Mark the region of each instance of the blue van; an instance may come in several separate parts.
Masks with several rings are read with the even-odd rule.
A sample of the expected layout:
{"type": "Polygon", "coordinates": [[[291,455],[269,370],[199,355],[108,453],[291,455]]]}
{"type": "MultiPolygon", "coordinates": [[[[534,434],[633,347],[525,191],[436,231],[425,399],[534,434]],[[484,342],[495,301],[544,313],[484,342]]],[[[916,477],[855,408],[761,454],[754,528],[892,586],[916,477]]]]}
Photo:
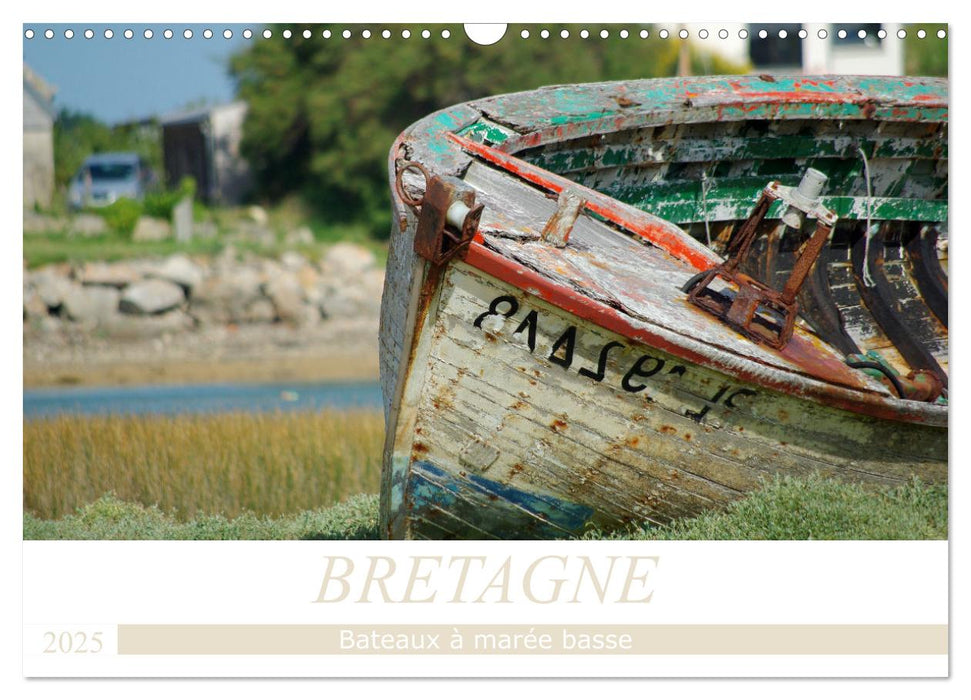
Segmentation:
{"type": "Polygon", "coordinates": [[[106,206],[122,198],[141,200],[145,194],[157,185],[157,179],[154,173],[143,158],[137,153],[103,153],[88,157],[70,182],[68,196],[70,207],[77,209],[106,206]]]}

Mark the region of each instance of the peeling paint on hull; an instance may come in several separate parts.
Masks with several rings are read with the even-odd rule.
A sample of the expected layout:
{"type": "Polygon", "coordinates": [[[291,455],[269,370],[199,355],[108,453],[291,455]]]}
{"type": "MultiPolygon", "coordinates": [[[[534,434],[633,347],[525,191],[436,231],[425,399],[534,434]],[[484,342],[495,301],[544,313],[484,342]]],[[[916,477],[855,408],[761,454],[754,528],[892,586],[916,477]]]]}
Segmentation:
{"type": "MultiPolygon", "coordinates": [[[[550,538],[691,516],[727,505],[775,475],[824,476],[872,485],[947,481],[947,406],[899,399],[879,380],[845,366],[845,352],[881,348],[889,362],[906,371],[915,360],[947,368],[946,259],[932,254],[947,226],[946,84],[940,81],[851,78],[783,80],[771,88],[752,77],[569,86],[479,101],[434,115],[405,131],[390,153],[391,180],[402,162],[416,160],[433,173],[461,177],[485,206],[478,234],[461,258],[437,268],[416,257],[411,246],[418,214],[394,196],[395,222],[382,314],[382,373],[388,425],[381,507],[383,535],[393,538],[550,538]],[[805,318],[787,349],[777,351],[752,343],[685,302],[682,283],[719,256],[687,235],[715,234],[713,249],[752,206],[746,189],[781,167],[796,170],[826,157],[841,188],[829,200],[845,219],[802,296],[805,318]],[[869,253],[882,295],[908,299],[902,322],[927,349],[893,352],[898,334],[877,311],[871,322],[851,245],[868,216],[883,226],[869,253]],[[587,202],[564,249],[543,244],[540,233],[556,209],[556,194],[569,186],[587,202]],[[870,149],[869,197],[859,195],[862,167],[854,152],[857,141],[870,149]],[[697,179],[707,166],[716,180],[714,201],[700,201],[697,179]],[[769,137],[788,150],[789,160],[770,159],[769,137]],[[645,107],[617,110],[617,90],[645,107]]],[[[771,281],[791,268],[794,241],[768,229],[753,272],[771,281]]]]}

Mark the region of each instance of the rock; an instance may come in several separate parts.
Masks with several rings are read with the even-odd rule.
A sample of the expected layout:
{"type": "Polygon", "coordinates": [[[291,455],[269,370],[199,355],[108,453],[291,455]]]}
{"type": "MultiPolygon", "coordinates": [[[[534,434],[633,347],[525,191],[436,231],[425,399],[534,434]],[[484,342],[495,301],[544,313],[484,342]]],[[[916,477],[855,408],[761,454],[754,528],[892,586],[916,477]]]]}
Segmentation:
{"type": "Polygon", "coordinates": [[[175,283],[160,279],[150,279],[131,285],[125,289],[120,301],[119,308],[126,313],[140,315],[149,315],[158,314],[176,308],[186,300],[182,288],[175,283]]]}
{"type": "Polygon", "coordinates": [[[25,284],[23,290],[23,314],[25,320],[31,320],[48,316],[48,307],[32,285],[25,284]]]}
{"type": "Polygon", "coordinates": [[[279,320],[290,323],[301,324],[309,320],[303,300],[303,292],[295,276],[290,273],[285,273],[277,276],[264,285],[264,292],[267,298],[271,301],[276,312],[276,316],[279,320]]]}
{"type": "Polygon", "coordinates": [[[303,226],[286,234],[284,241],[286,245],[290,247],[299,246],[307,246],[315,244],[315,238],[312,231],[309,227],[303,226]]]}
{"type": "Polygon", "coordinates": [[[136,316],[120,314],[110,319],[102,325],[102,330],[111,340],[137,340],[157,338],[170,334],[186,332],[193,327],[193,320],[183,310],[176,310],[153,316],[136,316]]]}
{"type": "Polygon", "coordinates": [[[245,321],[247,308],[252,302],[261,297],[261,276],[257,271],[250,268],[237,266],[230,271],[223,271],[205,278],[198,286],[194,287],[189,310],[192,316],[205,323],[235,323],[245,321]]]}
{"type": "Polygon", "coordinates": [[[359,277],[355,284],[338,285],[328,284],[321,287],[321,299],[318,304],[320,312],[325,319],[338,319],[372,317],[376,318],[380,313],[381,296],[383,291],[384,270],[370,270],[359,277]]]}
{"type": "Polygon", "coordinates": [[[276,309],[274,305],[268,298],[260,297],[248,305],[244,311],[240,320],[247,323],[273,323],[276,319],[276,309]]]}
{"type": "Polygon", "coordinates": [[[130,265],[123,263],[87,263],[76,272],[75,277],[82,285],[95,285],[122,288],[139,280],[141,276],[138,271],[130,265]]]}
{"type": "Polygon", "coordinates": [[[148,273],[147,277],[165,280],[177,284],[182,287],[187,296],[191,294],[192,290],[202,282],[204,275],[203,268],[184,255],[178,253],[168,258],[160,265],[148,273]]]}
{"type": "Polygon", "coordinates": [[[360,281],[360,285],[365,292],[373,298],[380,299],[383,293],[385,278],[385,271],[382,269],[373,269],[367,271],[362,277],[360,281]]]}
{"type": "Polygon", "coordinates": [[[320,280],[320,276],[312,266],[307,265],[296,271],[296,279],[302,291],[304,299],[308,302],[316,304],[322,299],[320,280]]]}
{"type": "Polygon", "coordinates": [[[254,222],[265,227],[268,223],[268,215],[265,209],[257,205],[253,205],[247,208],[247,216],[254,222]]]}
{"type": "Polygon", "coordinates": [[[72,218],[67,227],[68,233],[75,236],[88,237],[93,237],[103,235],[108,232],[108,227],[104,219],[100,215],[89,213],[81,213],[72,218]]]}
{"type": "Polygon", "coordinates": [[[326,277],[348,277],[357,275],[373,267],[376,261],[374,254],[369,250],[359,245],[348,243],[338,243],[331,247],[326,253],[321,262],[321,269],[326,277]]]}
{"type": "Polygon", "coordinates": [[[64,275],[51,268],[45,268],[31,275],[31,282],[37,294],[48,309],[55,310],[61,307],[66,297],[71,294],[75,285],[64,275]]]}
{"type": "Polygon", "coordinates": [[[63,305],[64,315],[73,321],[100,325],[112,317],[118,315],[120,293],[118,289],[110,286],[78,286],[65,299],[63,305]]]}
{"type": "Polygon", "coordinates": [[[38,213],[30,209],[24,209],[23,220],[23,234],[46,233],[59,233],[63,231],[67,228],[67,222],[63,219],[38,213]]]}
{"type": "Polygon", "coordinates": [[[166,240],[172,236],[172,232],[170,223],[163,219],[145,216],[140,216],[135,227],[133,235],[133,241],[142,242],[166,240]]]}
{"type": "Polygon", "coordinates": [[[296,271],[308,265],[306,258],[298,253],[291,251],[285,251],[280,258],[280,262],[284,268],[292,271],[296,271]]]}

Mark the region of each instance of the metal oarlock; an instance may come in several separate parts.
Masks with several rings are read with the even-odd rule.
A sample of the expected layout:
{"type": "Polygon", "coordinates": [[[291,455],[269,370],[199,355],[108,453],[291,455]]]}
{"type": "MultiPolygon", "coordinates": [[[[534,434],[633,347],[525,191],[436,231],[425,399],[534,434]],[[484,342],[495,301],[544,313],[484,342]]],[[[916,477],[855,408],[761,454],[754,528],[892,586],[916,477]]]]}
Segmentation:
{"type": "Polygon", "coordinates": [[[791,338],[798,309],[796,298],[838,220],[835,213],[821,205],[818,197],[827,178],[818,170],[808,169],[798,188],[786,187],[773,181],[766,186],[751,215],[741,227],[729,246],[729,257],[722,263],[693,277],[684,287],[690,302],[714,315],[753,341],[778,349],[784,348],[791,338]],[[739,271],[740,266],[744,263],[754,240],[771,204],[778,199],[788,205],[782,221],[791,227],[799,227],[806,216],[817,219],[815,232],[806,244],[781,292],[739,271]],[[735,294],[728,294],[710,287],[718,278],[735,294]]]}

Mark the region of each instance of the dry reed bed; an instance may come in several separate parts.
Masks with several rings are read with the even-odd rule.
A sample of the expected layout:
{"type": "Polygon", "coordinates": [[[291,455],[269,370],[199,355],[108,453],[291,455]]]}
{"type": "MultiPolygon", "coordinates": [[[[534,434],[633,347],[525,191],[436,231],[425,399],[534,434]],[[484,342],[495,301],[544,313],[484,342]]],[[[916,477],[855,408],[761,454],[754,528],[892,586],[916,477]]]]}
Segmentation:
{"type": "Polygon", "coordinates": [[[24,509],[43,519],[60,518],[112,491],[122,501],[153,505],[182,519],[191,519],[200,514],[220,514],[231,518],[247,511],[274,517],[329,506],[353,494],[378,492],[384,427],[379,411],[331,411],[327,412],[227,413],[215,415],[145,416],[66,416],[24,421],[24,509]]]}

